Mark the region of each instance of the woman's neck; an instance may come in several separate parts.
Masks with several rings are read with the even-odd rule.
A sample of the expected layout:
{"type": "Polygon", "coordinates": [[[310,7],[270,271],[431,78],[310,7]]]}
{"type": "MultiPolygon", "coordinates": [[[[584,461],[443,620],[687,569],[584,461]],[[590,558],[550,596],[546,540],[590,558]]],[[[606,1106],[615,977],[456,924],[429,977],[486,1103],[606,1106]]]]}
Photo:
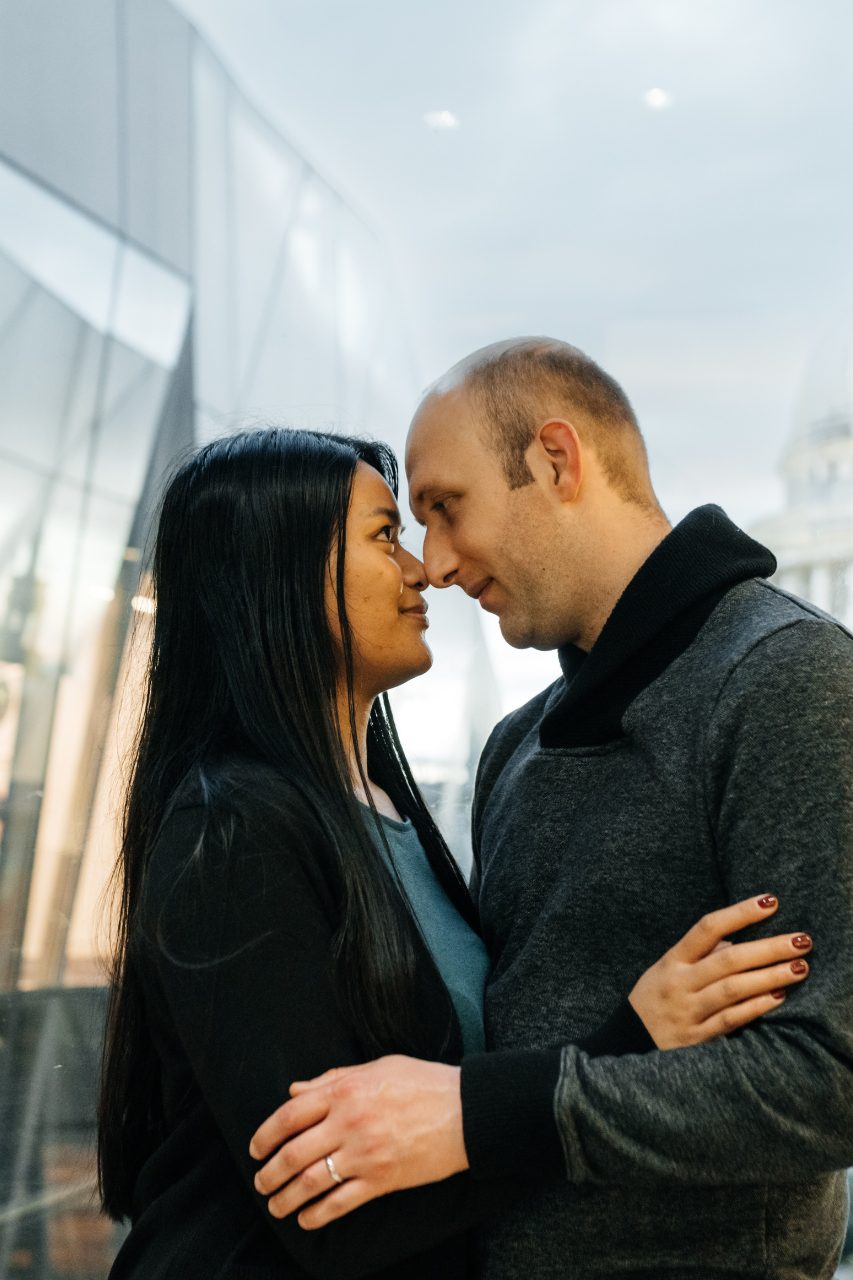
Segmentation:
{"type": "Polygon", "coordinates": [[[400,815],[387,793],[367,776],[367,729],[374,699],[355,693],[354,706],[355,738],[353,736],[349,705],[345,688],[338,695],[338,713],[343,747],[355,798],[363,804],[369,804],[371,797],[378,812],[394,819],[399,819],[400,815]],[[367,790],[359,772],[356,745],[368,785],[367,790]]]}

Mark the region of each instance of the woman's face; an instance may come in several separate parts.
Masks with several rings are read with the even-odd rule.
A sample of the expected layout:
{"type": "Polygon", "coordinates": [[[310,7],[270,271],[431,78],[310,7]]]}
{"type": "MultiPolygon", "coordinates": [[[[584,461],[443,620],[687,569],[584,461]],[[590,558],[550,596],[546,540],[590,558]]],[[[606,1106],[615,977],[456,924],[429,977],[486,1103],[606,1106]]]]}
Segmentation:
{"type": "MultiPolygon", "coordinates": [[[[397,503],[387,483],[375,469],[360,461],[355,472],[347,521],[344,584],[346,611],[352,634],[355,684],[360,694],[371,698],[428,670],[432,663],[432,654],[426,642],[426,603],[421,594],[427,583],[423,564],[400,545],[401,522],[397,503]]],[[[333,546],[326,587],[326,607],[334,636],[340,641],[341,636],[336,597],[336,552],[333,546]]]]}

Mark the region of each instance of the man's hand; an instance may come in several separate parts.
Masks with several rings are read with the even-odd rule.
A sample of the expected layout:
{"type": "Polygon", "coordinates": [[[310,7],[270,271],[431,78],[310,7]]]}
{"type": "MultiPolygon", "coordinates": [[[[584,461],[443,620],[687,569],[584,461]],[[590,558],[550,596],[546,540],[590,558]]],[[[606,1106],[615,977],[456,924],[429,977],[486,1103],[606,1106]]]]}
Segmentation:
{"type": "Polygon", "coordinates": [[[252,1158],[266,1161],[254,1179],[257,1191],[268,1196],[271,1214],[281,1219],[311,1201],[316,1202],[298,1215],[301,1227],[315,1229],[386,1193],[445,1179],[469,1167],[463,1137],[459,1068],[396,1055],[351,1068],[334,1069],[313,1080],[291,1084],[291,1097],[258,1128],[249,1145],[252,1158]],[[332,1157],[332,1168],[342,1181],[337,1185],[325,1157],[332,1157]]]}

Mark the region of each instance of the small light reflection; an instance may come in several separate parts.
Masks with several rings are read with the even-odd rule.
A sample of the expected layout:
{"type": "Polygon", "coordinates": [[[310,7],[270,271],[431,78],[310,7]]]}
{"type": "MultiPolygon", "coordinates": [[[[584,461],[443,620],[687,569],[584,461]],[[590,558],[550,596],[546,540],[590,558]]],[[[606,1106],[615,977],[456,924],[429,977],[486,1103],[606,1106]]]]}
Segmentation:
{"type": "Polygon", "coordinates": [[[664,110],[670,107],[672,103],[672,97],[670,93],[664,89],[659,87],[655,87],[646,91],[643,95],[643,100],[646,106],[652,110],[659,111],[664,110]]]}
{"type": "Polygon", "coordinates": [[[135,612],[146,614],[153,614],[155,610],[155,605],[152,598],[144,596],[138,595],[131,598],[131,606],[135,612]]]}
{"type": "Polygon", "coordinates": [[[460,122],[457,116],[452,112],[448,110],[426,112],[423,118],[427,126],[435,131],[441,131],[454,130],[459,128],[460,122]]]}

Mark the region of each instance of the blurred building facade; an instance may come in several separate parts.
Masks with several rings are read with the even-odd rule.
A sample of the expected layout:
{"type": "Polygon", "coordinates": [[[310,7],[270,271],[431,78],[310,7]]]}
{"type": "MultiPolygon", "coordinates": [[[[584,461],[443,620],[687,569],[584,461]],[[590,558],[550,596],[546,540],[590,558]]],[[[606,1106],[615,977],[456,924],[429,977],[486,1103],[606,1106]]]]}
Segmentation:
{"type": "Polygon", "coordinates": [[[828,335],[816,350],[807,370],[793,427],[781,465],[786,488],[785,509],[755,525],[754,535],[773,549],[779,562],[774,581],[853,627],[853,326],[828,335]]]}
{"type": "MultiPolygon", "coordinates": [[[[183,448],[230,429],[270,421],[371,432],[399,447],[419,387],[382,241],[300,152],[258,114],[190,24],[164,0],[0,0],[0,1280],[13,1276],[93,1278],[107,1274],[117,1234],[93,1207],[92,1140],[108,936],[104,892],[115,855],[122,758],[134,726],[134,697],[151,611],[144,575],[144,540],[164,473],[183,448]]],[[[412,752],[434,803],[464,851],[471,766],[498,710],[478,622],[449,600],[437,610],[449,661],[443,678],[453,706],[412,752]]],[[[423,693],[400,709],[417,714],[423,693]]]]}
{"type": "MultiPolygon", "coordinates": [[[[779,468],[785,483],[785,504],[782,510],[757,523],[750,532],[773,550],[779,564],[774,579],[781,587],[813,603],[853,630],[853,324],[827,333],[814,352],[806,371],[793,425],[779,468]]],[[[842,1258],[853,1259],[853,1216],[851,1212],[842,1258]]],[[[837,1278],[853,1276],[853,1266],[841,1267],[837,1278]]],[[[848,1175],[853,1204],[853,1169],[848,1175]]]]}

